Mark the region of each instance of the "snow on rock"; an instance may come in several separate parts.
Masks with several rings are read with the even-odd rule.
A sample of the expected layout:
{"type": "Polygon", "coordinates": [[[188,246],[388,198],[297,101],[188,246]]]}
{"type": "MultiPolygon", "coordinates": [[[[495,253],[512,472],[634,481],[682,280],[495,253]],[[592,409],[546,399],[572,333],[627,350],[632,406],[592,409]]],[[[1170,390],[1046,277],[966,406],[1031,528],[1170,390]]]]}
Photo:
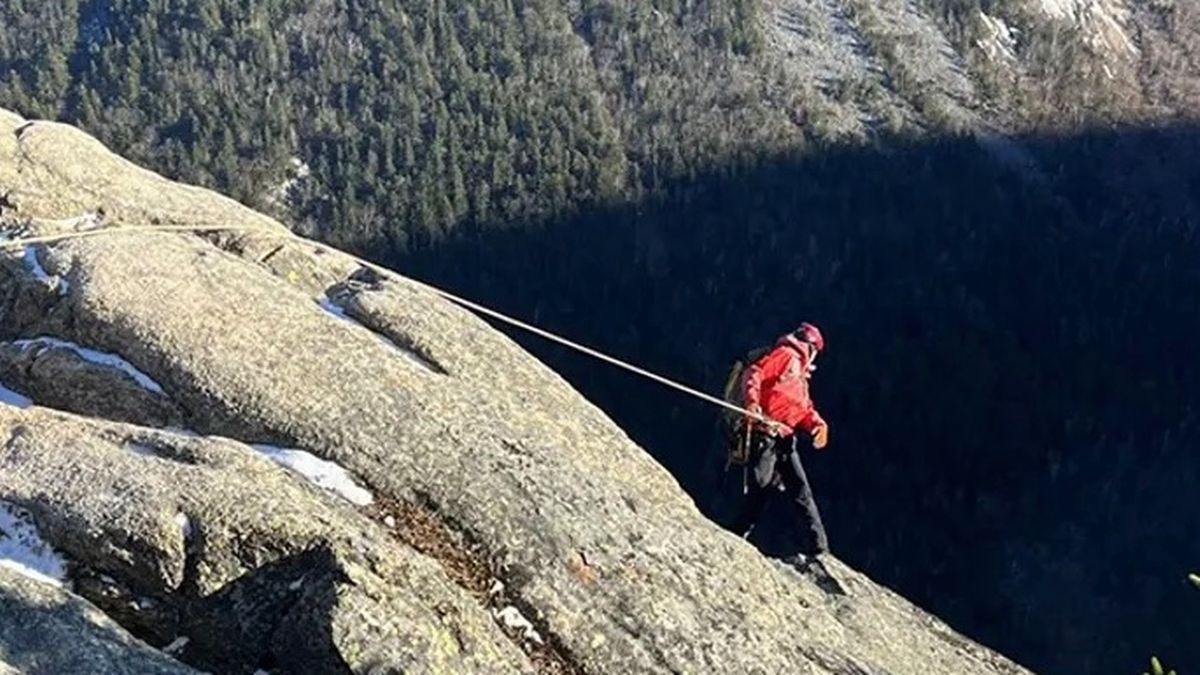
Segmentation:
{"type": "Polygon", "coordinates": [[[0,564],[38,581],[61,586],[66,579],[66,564],[63,558],[42,539],[29,513],[20,507],[7,502],[0,501],[0,564]]]}
{"type": "Polygon", "coordinates": [[[1046,17],[1054,20],[1074,23],[1084,28],[1091,47],[1130,56],[1137,55],[1139,51],[1125,28],[1129,12],[1124,0],[1040,0],[1034,5],[1046,17]]]}
{"type": "MultiPolygon", "coordinates": [[[[69,290],[69,284],[65,279],[49,274],[42,265],[37,254],[38,246],[26,245],[21,250],[19,254],[14,250],[5,248],[6,252],[20,258],[24,265],[39,282],[57,290],[60,296],[64,294],[69,290]]],[[[0,232],[0,241],[10,241],[14,238],[7,232],[0,232]]]]}
{"type": "Polygon", "coordinates": [[[298,178],[307,178],[312,173],[310,168],[300,157],[292,157],[291,162],[294,174],[298,178]]]}
{"type": "Polygon", "coordinates": [[[1080,0],[1040,0],[1038,5],[1044,14],[1052,18],[1063,20],[1074,19],[1076,8],[1080,0]]]}
{"type": "Polygon", "coordinates": [[[317,299],[318,305],[328,313],[337,318],[353,324],[357,324],[357,322],[347,316],[343,308],[334,303],[326,296],[317,299]]]}
{"type": "Polygon", "coordinates": [[[60,219],[38,219],[39,223],[51,225],[58,229],[71,229],[77,231],[84,231],[93,230],[101,227],[104,223],[103,217],[98,213],[93,211],[89,211],[77,216],[60,219]]]}
{"type": "Polygon", "coordinates": [[[152,457],[159,457],[158,453],[150,446],[138,443],[126,443],[125,448],[137,455],[152,457]]]}
{"type": "Polygon", "coordinates": [[[191,540],[195,531],[189,518],[184,512],[178,512],[174,518],[175,523],[177,524],[185,541],[191,540]]]}
{"type": "Polygon", "coordinates": [[[69,291],[69,284],[64,278],[50,275],[43,267],[37,255],[37,249],[33,246],[25,246],[23,256],[23,261],[25,265],[33,274],[37,280],[55,288],[61,296],[65,294],[69,291]]]}
{"type": "Polygon", "coordinates": [[[503,624],[506,628],[519,631],[524,638],[540,645],[545,643],[543,639],[528,619],[515,607],[510,605],[498,611],[494,610],[494,617],[503,624]]]}
{"type": "Polygon", "coordinates": [[[1115,51],[1121,51],[1130,56],[1137,55],[1139,50],[1129,35],[1125,27],[1128,16],[1128,10],[1124,5],[1114,0],[1103,2],[1093,2],[1088,6],[1089,17],[1096,29],[1096,40],[1101,44],[1115,51]]]}
{"type": "Polygon", "coordinates": [[[267,196],[270,201],[279,205],[288,206],[292,204],[295,191],[308,181],[311,175],[311,169],[300,157],[292,157],[286,178],[267,196]]]}
{"type": "Polygon", "coordinates": [[[60,348],[70,349],[89,362],[118,369],[131,376],[139,385],[148,390],[160,394],[164,393],[160,385],[144,373],[122,358],[116,355],[82,347],[72,342],[50,337],[40,337],[32,339],[20,340],[11,343],[23,349],[33,348],[37,349],[60,348]]]}
{"type": "Polygon", "coordinates": [[[346,470],[338,464],[320,458],[310,453],[301,450],[280,448],[275,446],[259,444],[251,446],[276,462],[303,476],[322,489],[338,495],[353,504],[361,506],[373,503],[373,494],[357,485],[346,470]]]}
{"type": "Polygon", "coordinates": [[[53,279],[45,270],[41,264],[37,256],[37,250],[35,246],[24,246],[23,261],[28,269],[31,271],[38,280],[48,283],[52,283],[53,279]]]}
{"type": "Polygon", "coordinates": [[[180,652],[188,643],[190,641],[188,637],[184,636],[178,637],[169,644],[162,648],[163,652],[170,655],[174,655],[180,652]]]}
{"type": "Polygon", "coordinates": [[[7,405],[18,408],[28,408],[32,406],[32,401],[28,398],[0,384],[0,404],[7,405]]]}
{"type": "Polygon", "coordinates": [[[428,364],[409,350],[401,347],[386,337],[377,333],[348,315],[343,308],[335,303],[326,295],[317,299],[317,304],[329,314],[341,320],[367,331],[373,335],[390,349],[394,351],[407,360],[424,368],[428,368],[428,364]]]}
{"type": "Polygon", "coordinates": [[[977,44],[992,60],[1016,61],[1016,45],[1019,32],[1010,26],[1001,18],[991,16],[981,11],[980,18],[986,34],[977,44]]]}
{"type": "Polygon", "coordinates": [[[78,231],[85,231],[95,229],[100,227],[104,224],[102,216],[95,212],[88,212],[83,215],[76,218],[73,227],[78,231]]]}

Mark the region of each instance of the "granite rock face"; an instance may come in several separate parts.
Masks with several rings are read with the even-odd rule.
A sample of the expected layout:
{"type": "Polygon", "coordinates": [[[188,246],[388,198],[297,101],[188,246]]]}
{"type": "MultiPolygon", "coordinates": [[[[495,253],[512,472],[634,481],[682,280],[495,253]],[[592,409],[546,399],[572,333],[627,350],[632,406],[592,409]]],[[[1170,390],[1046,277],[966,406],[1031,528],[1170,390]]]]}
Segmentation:
{"type": "Polygon", "coordinates": [[[130,232],[41,245],[0,255],[0,379],[36,405],[0,409],[0,498],[28,509],[45,539],[71,561],[76,590],[152,645],[190,636],[177,657],[195,667],[226,672],[436,672],[1025,673],[830,557],[820,574],[775,562],[703,517],[669,474],[566,382],[474,315],[414,282],[370,272],[345,255],[289,235],[280,225],[216,195],[170,182],[126,164],[77,130],[0,113],[0,192],[8,195],[2,226],[10,233],[50,234],[74,228],[223,222],[257,228],[257,232],[196,235],[170,232],[130,232]],[[337,496],[337,475],[373,496],[379,504],[337,496]],[[424,514],[420,528],[378,504],[424,514]],[[153,611],[125,612],[131,597],[153,611]]]}
{"type": "Polygon", "coordinates": [[[198,672],[135,639],[112,619],[83,600],[56,586],[32,580],[4,566],[0,567],[0,673],[58,673],[64,675],[186,675],[198,672]]]}

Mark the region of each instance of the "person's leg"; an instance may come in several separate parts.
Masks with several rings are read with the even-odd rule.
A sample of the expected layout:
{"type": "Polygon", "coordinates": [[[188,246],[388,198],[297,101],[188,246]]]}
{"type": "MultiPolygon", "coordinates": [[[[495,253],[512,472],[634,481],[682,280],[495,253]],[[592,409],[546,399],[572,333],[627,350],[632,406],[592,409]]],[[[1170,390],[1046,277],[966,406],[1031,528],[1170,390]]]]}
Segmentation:
{"type": "Polygon", "coordinates": [[[777,459],[772,440],[763,434],[755,433],[751,439],[752,446],[750,463],[745,467],[745,476],[744,481],[745,489],[739,514],[733,525],[733,531],[743,537],[747,537],[763,511],[769,492],[773,488],[777,459]]]}
{"type": "Polygon", "coordinates": [[[753,480],[747,480],[746,485],[746,492],[742,498],[740,509],[732,528],[737,535],[747,538],[755,525],[762,512],[766,502],[767,489],[761,487],[753,480]]]}
{"type": "Polygon", "coordinates": [[[788,447],[793,450],[785,461],[781,462],[780,470],[789,496],[795,504],[797,520],[797,534],[800,540],[800,552],[806,554],[828,553],[829,549],[828,540],[818,507],[805,472],[800,460],[799,453],[795,448],[795,438],[787,439],[788,447]]]}

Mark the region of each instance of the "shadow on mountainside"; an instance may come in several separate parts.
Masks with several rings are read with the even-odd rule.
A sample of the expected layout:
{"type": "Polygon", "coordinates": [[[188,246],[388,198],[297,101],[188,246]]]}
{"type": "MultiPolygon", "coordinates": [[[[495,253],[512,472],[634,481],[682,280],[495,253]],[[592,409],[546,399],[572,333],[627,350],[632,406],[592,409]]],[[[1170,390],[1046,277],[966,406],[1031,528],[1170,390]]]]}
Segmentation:
{"type": "MultiPolygon", "coordinates": [[[[665,193],[528,230],[480,233],[385,263],[709,392],[719,392],[730,361],[806,318],[822,325],[830,345],[814,379],[814,396],[832,427],[831,449],[805,458],[836,554],[987,644],[1047,674],[1134,672],[1152,652],[1184,670],[1200,667],[1200,645],[1191,629],[1200,596],[1186,588],[1185,574],[1200,563],[1200,514],[1193,497],[1200,478],[1195,402],[1200,366],[1191,349],[1200,330],[1200,258],[1197,253],[1200,130],[1178,126],[1020,139],[1041,169],[1028,172],[969,138],[840,150],[805,159],[771,159],[754,168],[679,178],[665,193]]],[[[715,409],[655,384],[505,328],[611,415],[670,470],[710,516],[725,523],[739,491],[740,475],[722,473],[715,409]]],[[[787,552],[776,523],[759,543],[770,554],[787,552]]],[[[789,514],[776,506],[766,517],[785,525],[789,514]]]]}

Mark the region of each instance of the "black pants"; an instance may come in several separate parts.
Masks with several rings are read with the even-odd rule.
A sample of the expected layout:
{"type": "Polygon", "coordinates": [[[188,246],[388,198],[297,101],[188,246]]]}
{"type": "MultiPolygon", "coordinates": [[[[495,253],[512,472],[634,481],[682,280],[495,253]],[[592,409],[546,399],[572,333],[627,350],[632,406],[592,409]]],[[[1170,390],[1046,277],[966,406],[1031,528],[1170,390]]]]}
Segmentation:
{"type": "Polygon", "coordinates": [[[781,491],[793,502],[796,521],[795,535],[799,540],[799,552],[807,554],[825,553],[829,550],[827,536],[797,448],[798,439],[795,435],[779,438],[756,432],[751,437],[752,451],[747,469],[746,489],[740,513],[734,525],[734,532],[747,537],[758,521],[770,493],[781,491]]]}

